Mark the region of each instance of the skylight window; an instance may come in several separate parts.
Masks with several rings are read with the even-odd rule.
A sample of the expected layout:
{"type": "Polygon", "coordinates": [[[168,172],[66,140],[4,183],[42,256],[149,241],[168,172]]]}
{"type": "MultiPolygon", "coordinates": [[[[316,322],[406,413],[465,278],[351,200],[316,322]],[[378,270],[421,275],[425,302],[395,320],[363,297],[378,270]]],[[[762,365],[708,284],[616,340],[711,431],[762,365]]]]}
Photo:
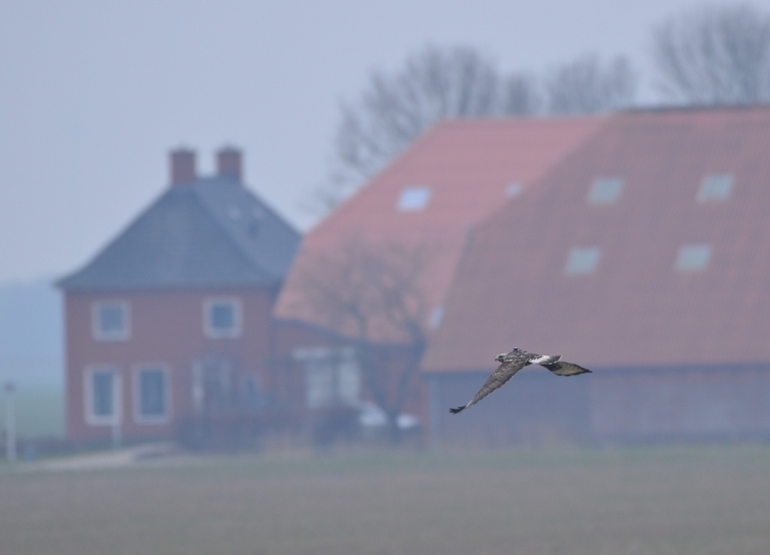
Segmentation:
{"type": "Polygon", "coordinates": [[[590,189],[588,199],[590,204],[611,204],[617,202],[622,192],[623,186],[623,180],[619,177],[603,177],[595,179],[590,189]]]}
{"type": "Polygon", "coordinates": [[[697,202],[714,202],[725,201],[730,197],[734,180],[732,175],[728,174],[722,174],[720,175],[708,175],[703,178],[697,197],[697,202]]]}
{"type": "Polygon", "coordinates": [[[402,190],[398,203],[397,208],[400,211],[417,211],[425,209],[428,203],[430,196],[430,187],[411,187],[402,190]]]}
{"type": "Polygon", "coordinates": [[[514,182],[509,184],[506,188],[506,197],[510,198],[514,197],[521,193],[523,187],[521,183],[517,182],[514,182]]]}
{"type": "Polygon", "coordinates": [[[690,271],[700,271],[706,268],[709,262],[711,255],[711,246],[706,244],[695,244],[693,245],[683,245],[679,251],[676,262],[676,270],[685,272],[690,271]]]}
{"type": "Polygon", "coordinates": [[[583,275],[592,273],[596,270],[600,257],[600,249],[597,247],[586,247],[582,248],[574,248],[570,251],[564,272],[568,275],[583,275]]]}

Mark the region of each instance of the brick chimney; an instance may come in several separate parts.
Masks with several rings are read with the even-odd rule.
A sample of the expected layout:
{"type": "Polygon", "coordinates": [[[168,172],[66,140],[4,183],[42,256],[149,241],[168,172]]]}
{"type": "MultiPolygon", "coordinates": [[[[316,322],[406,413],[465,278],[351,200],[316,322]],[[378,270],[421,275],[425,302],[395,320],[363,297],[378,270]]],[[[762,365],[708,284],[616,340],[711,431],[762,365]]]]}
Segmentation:
{"type": "Polygon", "coordinates": [[[193,183],[197,180],[196,167],[196,155],[195,151],[182,147],[171,151],[170,156],[170,169],[171,185],[184,185],[193,183]]]}
{"type": "Polygon", "coordinates": [[[231,146],[226,146],[217,151],[217,176],[232,179],[241,184],[242,178],[242,154],[240,150],[231,146]]]}

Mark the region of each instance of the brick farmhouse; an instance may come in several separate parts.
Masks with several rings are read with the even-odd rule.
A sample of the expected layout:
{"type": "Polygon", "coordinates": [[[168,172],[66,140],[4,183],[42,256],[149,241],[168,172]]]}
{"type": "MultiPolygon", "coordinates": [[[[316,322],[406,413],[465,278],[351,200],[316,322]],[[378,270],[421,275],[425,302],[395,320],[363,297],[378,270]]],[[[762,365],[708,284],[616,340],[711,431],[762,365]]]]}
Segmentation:
{"type": "Polygon", "coordinates": [[[230,147],[218,152],[216,176],[198,177],[194,152],[182,149],[171,153],[171,184],[155,202],[80,270],[57,282],[65,297],[66,361],[66,422],[68,438],[78,441],[98,441],[103,439],[170,437],[185,418],[229,411],[256,411],[278,403],[272,394],[275,380],[268,365],[273,344],[272,310],[278,291],[291,265],[300,240],[299,234],[242,183],[241,152],[230,147]]]}

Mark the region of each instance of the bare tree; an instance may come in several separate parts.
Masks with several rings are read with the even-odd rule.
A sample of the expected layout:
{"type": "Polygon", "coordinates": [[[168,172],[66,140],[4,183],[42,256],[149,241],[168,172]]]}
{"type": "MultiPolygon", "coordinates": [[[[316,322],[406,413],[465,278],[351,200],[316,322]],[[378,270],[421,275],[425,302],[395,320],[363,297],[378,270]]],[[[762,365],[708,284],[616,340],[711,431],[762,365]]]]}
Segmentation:
{"type": "MultiPolygon", "coordinates": [[[[361,96],[354,102],[340,103],[341,119],[334,141],[333,152],[333,167],[329,181],[317,189],[311,203],[318,212],[325,212],[385,165],[430,126],[444,118],[490,116],[505,113],[523,113],[534,103],[530,97],[517,98],[515,83],[508,83],[509,92],[501,103],[501,81],[497,67],[490,59],[474,48],[463,46],[444,48],[429,45],[408,57],[404,66],[395,72],[373,71],[361,96]]],[[[523,80],[518,86],[523,93],[526,84],[523,80]]]]}
{"type": "Polygon", "coordinates": [[[501,93],[501,110],[504,115],[519,115],[534,114],[541,111],[543,103],[542,95],[537,78],[533,75],[528,73],[515,73],[506,77],[503,83],[501,93]]]}
{"type": "Polygon", "coordinates": [[[399,439],[398,417],[402,412],[427,341],[428,302],[422,285],[429,257],[425,248],[411,248],[395,244],[377,246],[352,240],[333,255],[318,256],[306,267],[301,279],[302,302],[309,307],[323,326],[335,331],[355,346],[363,382],[372,400],[386,415],[391,438],[399,439]],[[393,363],[393,352],[399,353],[397,364],[393,363]]]}
{"type": "Polygon", "coordinates": [[[666,20],[653,30],[653,55],[659,89],[669,100],[687,104],[750,104],[770,101],[770,15],[749,5],[732,5],[732,6],[700,8],[666,20]]]}
{"type": "Polygon", "coordinates": [[[304,207],[318,215],[325,214],[390,161],[429,127],[442,119],[453,118],[532,114],[548,111],[554,113],[590,113],[627,107],[633,100],[636,89],[636,73],[626,59],[619,58],[605,65],[601,64],[596,56],[585,56],[554,71],[545,80],[525,72],[501,73],[493,61],[472,47],[447,47],[428,46],[407,58],[405,65],[396,72],[373,71],[360,97],[356,101],[340,103],[341,120],[333,142],[332,167],[329,178],[312,192],[304,207]]]}
{"type": "Polygon", "coordinates": [[[545,87],[549,112],[556,114],[596,113],[628,108],[633,102],[636,94],[637,76],[629,61],[623,57],[619,57],[603,65],[597,55],[589,54],[580,57],[551,71],[545,80],[545,87]]]}

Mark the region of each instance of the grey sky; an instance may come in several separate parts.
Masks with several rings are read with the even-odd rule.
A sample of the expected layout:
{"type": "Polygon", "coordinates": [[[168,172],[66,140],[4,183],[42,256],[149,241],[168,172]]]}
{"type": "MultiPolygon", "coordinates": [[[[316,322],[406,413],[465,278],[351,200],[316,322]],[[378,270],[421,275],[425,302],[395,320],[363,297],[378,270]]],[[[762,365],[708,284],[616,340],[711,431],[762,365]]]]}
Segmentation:
{"type": "Polygon", "coordinates": [[[249,2],[188,0],[127,2],[1,0],[0,17],[0,283],[69,272],[85,262],[160,193],[167,183],[167,150],[182,144],[198,149],[200,170],[210,172],[214,149],[229,142],[245,149],[246,179],[250,186],[303,230],[313,221],[300,207],[303,195],[324,177],[337,117],[337,100],[358,94],[371,67],[396,68],[408,53],[430,41],[437,44],[474,44],[496,58],[503,69],[540,70],[590,50],[609,56],[626,53],[646,73],[650,26],[664,17],[701,2],[682,0],[620,1],[616,0],[424,1],[249,2]]]}

